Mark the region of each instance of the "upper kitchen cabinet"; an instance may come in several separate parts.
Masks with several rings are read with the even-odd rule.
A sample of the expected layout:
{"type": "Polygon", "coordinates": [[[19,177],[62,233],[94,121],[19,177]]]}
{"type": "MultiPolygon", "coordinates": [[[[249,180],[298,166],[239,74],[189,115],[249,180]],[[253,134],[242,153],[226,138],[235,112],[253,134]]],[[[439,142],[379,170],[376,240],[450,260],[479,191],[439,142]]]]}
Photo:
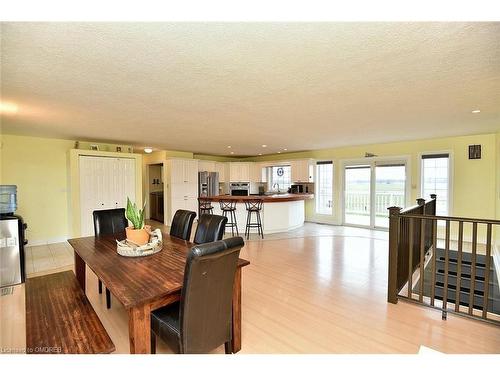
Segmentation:
{"type": "Polygon", "coordinates": [[[310,182],[314,182],[314,165],[312,159],[303,159],[299,160],[294,160],[290,162],[291,168],[291,176],[292,182],[300,182],[305,183],[310,182]]]}
{"type": "Polygon", "coordinates": [[[266,182],[265,173],[263,173],[263,165],[260,163],[248,163],[250,164],[249,169],[250,167],[250,182],[266,182]]]}
{"type": "Polygon", "coordinates": [[[215,165],[215,172],[218,172],[219,174],[219,182],[229,182],[229,167],[228,163],[220,162],[216,162],[215,165]]]}
{"type": "Polygon", "coordinates": [[[231,162],[230,164],[229,173],[230,177],[229,181],[232,182],[250,182],[250,164],[252,163],[244,162],[231,162]]]}
{"type": "Polygon", "coordinates": [[[198,171],[203,172],[205,171],[210,172],[217,172],[217,163],[213,161],[204,160],[200,160],[198,164],[198,171]]]}
{"type": "Polygon", "coordinates": [[[193,183],[197,184],[198,180],[198,160],[194,159],[171,159],[168,160],[170,183],[193,183]]]}

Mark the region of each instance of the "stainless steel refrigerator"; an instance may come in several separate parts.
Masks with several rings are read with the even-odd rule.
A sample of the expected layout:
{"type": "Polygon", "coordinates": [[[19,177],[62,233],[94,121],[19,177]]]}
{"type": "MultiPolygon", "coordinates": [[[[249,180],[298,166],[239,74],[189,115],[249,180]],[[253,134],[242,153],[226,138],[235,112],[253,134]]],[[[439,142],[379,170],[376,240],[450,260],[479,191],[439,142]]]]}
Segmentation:
{"type": "Polygon", "coordinates": [[[219,195],[219,172],[199,172],[199,192],[198,190],[199,197],[204,197],[215,196],[219,195]]]}
{"type": "Polygon", "coordinates": [[[24,247],[26,244],[25,235],[26,225],[20,216],[11,214],[2,214],[0,217],[0,287],[5,287],[25,282],[24,253],[24,247]]]}

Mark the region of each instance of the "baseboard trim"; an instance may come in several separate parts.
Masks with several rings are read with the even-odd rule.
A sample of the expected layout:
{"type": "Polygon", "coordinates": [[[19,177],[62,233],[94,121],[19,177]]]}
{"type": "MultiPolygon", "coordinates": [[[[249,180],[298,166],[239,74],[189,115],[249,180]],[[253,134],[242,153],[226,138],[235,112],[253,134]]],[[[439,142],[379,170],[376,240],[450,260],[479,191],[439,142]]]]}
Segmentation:
{"type": "Polygon", "coordinates": [[[65,242],[69,239],[68,238],[67,236],[64,236],[60,237],[56,237],[48,239],[36,240],[29,240],[29,237],[28,240],[28,244],[25,246],[28,247],[46,245],[57,243],[65,242]]]}
{"type": "Polygon", "coordinates": [[[310,223],[326,225],[337,226],[342,226],[342,224],[339,224],[335,222],[325,221],[324,221],[320,219],[311,219],[313,218],[305,220],[305,223],[310,223]]]}

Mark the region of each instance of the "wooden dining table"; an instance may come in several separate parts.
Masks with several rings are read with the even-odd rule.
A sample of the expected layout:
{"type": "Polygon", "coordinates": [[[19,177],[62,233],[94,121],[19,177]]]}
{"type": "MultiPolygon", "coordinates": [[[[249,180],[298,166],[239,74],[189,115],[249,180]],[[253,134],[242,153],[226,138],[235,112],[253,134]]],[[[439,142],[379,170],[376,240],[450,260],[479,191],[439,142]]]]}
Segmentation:
{"type": "MultiPolygon", "coordinates": [[[[180,294],[183,284],[185,264],[188,251],[194,244],[163,233],[163,249],[155,254],[143,257],[123,257],[117,253],[116,240],[121,240],[125,238],[125,233],[110,235],[78,238],[67,240],[74,249],[76,278],[85,293],[86,287],[86,265],[90,268],[112,294],[127,310],[129,319],[129,331],[130,353],[151,353],[150,313],[154,310],[173,303],[180,300],[180,294]]],[[[241,348],[241,290],[242,268],[250,263],[246,260],[239,258],[233,286],[232,315],[232,352],[236,354],[241,348]]]]}

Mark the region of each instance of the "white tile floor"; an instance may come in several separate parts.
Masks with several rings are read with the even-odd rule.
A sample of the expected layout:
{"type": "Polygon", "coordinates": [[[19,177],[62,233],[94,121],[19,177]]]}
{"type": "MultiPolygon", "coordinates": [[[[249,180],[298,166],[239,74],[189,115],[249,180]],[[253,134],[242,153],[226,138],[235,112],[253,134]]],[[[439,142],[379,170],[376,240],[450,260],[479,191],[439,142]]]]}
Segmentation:
{"type": "Polygon", "coordinates": [[[28,277],[40,275],[51,271],[67,269],[73,267],[74,256],[72,247],[66,242],[58,243],[46,245],[34,246],[27,247],[25,250],[26,260],[26,273],[28,277]]]}

